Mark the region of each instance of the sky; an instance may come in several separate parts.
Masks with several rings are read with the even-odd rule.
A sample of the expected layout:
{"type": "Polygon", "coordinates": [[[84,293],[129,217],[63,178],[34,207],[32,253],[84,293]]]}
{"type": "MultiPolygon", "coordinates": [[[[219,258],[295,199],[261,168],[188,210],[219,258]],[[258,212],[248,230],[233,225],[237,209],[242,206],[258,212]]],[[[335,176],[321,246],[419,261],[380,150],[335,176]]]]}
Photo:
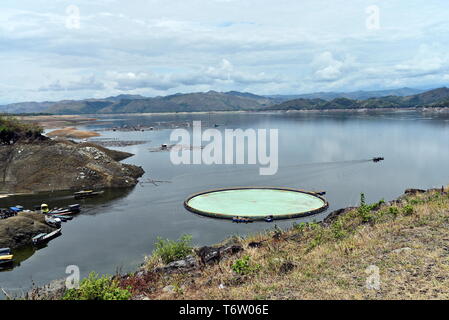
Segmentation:
{"type": "Polygon", "coordinates": [[[121,94],[137,94],[153,96],[214,90],[219,91],[235,90],[267,95],[274,94],[294,94],[327,91],[375,90],[408,87],[424,89],[445,86],[449,81],[449,7],[446,0],[173,0],[0,0],[0,104],[24,101],[53,101],[67,99],[100,98],[121,94]]]}

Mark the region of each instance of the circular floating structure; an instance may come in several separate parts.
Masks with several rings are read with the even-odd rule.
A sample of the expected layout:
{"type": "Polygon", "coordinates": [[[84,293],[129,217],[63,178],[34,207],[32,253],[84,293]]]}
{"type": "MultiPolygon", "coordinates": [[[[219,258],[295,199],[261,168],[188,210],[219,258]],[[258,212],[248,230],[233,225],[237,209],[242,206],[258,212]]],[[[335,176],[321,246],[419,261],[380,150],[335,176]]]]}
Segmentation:
{"type": "Polygon", "coordinates": [[[184,203],[185,208],[190,211],[205,216],[226,219],[232,219],[236,217],[251,219],[251,221],[266,220],[268,217],[274,220],[296,218],[316,214],[327,209],[329,205],[325,199],[316,193],[297,189],[269,187],[235,187],[237,188],[216,189],[195,194],[186,199],[184,203]]]}

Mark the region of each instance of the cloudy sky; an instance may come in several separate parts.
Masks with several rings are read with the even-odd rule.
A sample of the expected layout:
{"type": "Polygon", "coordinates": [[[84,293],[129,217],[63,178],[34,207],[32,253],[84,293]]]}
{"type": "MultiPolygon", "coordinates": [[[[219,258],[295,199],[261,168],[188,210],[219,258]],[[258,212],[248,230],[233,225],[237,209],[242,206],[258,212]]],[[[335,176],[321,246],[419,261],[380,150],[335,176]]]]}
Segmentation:
{"type": "Polygon", "coordinates": [[[292,94],[322,91],[352,91],[362,89],[371,90],[405,87],[429,88],[446,85],[449,81],[449,6],[445,0],[127,0],[0,0],[0,103],[88,98],[122,94],[163,95],[181,92],[240,90],[263,94],[292,94]]]}

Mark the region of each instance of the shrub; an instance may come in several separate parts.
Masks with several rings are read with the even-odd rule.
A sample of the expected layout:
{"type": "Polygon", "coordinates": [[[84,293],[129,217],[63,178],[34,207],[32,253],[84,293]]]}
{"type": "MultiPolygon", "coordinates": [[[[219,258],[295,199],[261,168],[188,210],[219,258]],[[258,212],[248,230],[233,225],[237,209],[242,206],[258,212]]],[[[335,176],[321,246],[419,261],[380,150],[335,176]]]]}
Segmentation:
{"type": "Polygon", "coordinates": [[[388,211],[390,212],[388,213],[394,216],[397,216],[400,212],[398,207],[389,207],[388,211]]]}
{"type": "Polygon", "coordinates": [[[402,209],[403,214],[407,216],[407,215],[411,215],[414,213],[414,209],[413,206],[409,205],[405,205],[402,209]]]}
{"type": "Polygon", "coordinates": [[[363,223],[371,222],[375,217],[374,216],[371,212],[374,210],[378,210],[385,202],[383,199],[378,202],[371,204],[366,204],[365,196],[364,193],[361,193],[360,198],[360,205],[358,209],[357,210],[358,214],[361,218],[363,223]]]}
{"type": "Polygon", "coordinates": [[[79,289],[71,289],[67,290],[63,298],[65,300],[128,300],[131,298],[131,294],[129,290],[120,288],[117,281],[113,280],[111,276],[104,276],[100,277],[95,273],[93,272],[89,274],[88,278],[83,279],[80,284],[79,289]]]}
{"type": "Polygon", "coordinates": [[[39,126],[34,124],[30,124],[22,122],[13,117],[0,115],[0,144],[9,144],[14,143],[21,139],[35,139],[40,137],[43,132],[43,128],[39,126]]]}
{"type": "Polygon", "coordinates": [[[235,261],[231,268],[234,272],[241,275],[245,275],[250,274],[256,272],[260,269],[260,265],[251,263],[249,254],[244,256],[244,257],[235,261]]]}
{"type": "Polygon", "coordinates": [[[175,261],[183,259],[189,255],[192,252],[193,248],[191,244],[192,235],[182,235],[178,241],[171,240],[167,239],[165,240],[159,237],[155,245],[155,249],[153,252],[153,256],[161,259],[165,264],[175,261]]]}
{"type": "Polygon", "coordinates": [[[336,220],[331,226],[331,229],[333,234],[336,239],[340,239],[344,238],[347,234],[347,232],[345,229],[344,224],[341,219],[336,220]]]}

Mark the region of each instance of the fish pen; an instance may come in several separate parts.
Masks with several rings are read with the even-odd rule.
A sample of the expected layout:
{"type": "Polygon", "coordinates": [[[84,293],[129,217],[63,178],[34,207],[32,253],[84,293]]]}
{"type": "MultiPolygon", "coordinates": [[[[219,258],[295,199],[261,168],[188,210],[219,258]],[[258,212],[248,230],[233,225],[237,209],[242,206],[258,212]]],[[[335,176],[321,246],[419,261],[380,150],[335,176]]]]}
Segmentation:
{"type": "Polygon", "coordinates": [[[236,187],[234,188],[218,189],[206,191],[192,195],[185,200],[184,205],[186,209],[194,213],[209,217],[233,220],[237,217],[249,219],[252,221],[267,221],[267,218],[272,220],[289,219],[303,217],[319,213],[327,209],[329,205],[327,201],[317,193],[298,189],[273,187],[236,187]]]}

